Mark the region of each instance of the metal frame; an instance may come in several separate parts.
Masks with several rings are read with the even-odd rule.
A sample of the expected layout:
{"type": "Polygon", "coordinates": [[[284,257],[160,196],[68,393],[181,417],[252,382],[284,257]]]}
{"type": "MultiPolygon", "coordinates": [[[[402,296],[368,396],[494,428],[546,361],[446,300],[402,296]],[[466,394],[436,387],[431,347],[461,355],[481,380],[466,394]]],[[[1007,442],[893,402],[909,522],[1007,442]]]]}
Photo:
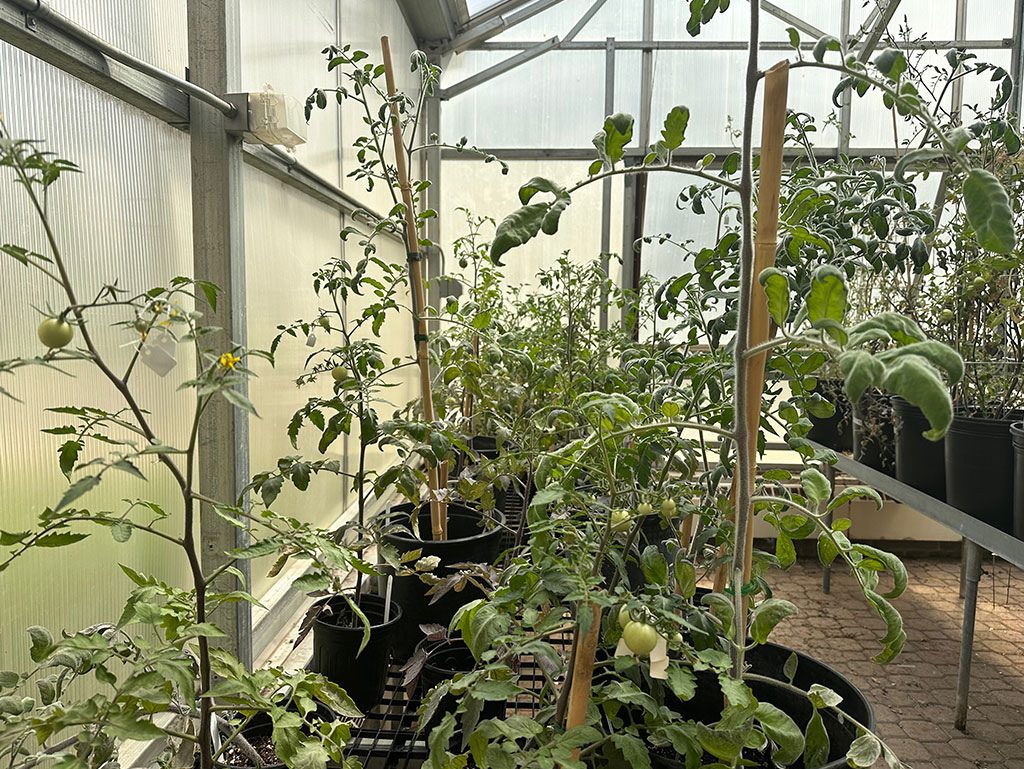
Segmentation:
{"type": "MultiPolygon", "coordinates": [[[[964,561],[966,586],[965,590],[955,718],[954,726],[961,731],[966,729],[976,610],[983,551],[990,551],[1019,568],[1024,568],[1024,542],[910,486],[838,452],[836,465],[827,469],[834,474],[837,469],[869,485],[878,491],[911,507],[920,513],[961,535],[965,542],[964,561]]],[[[829,592],[830,569],[826,569],[823,584],[823,592],[829,592]]],[[[827,451],[827,447],[811,442],[812,446],[819,451],[827,451]]]]}

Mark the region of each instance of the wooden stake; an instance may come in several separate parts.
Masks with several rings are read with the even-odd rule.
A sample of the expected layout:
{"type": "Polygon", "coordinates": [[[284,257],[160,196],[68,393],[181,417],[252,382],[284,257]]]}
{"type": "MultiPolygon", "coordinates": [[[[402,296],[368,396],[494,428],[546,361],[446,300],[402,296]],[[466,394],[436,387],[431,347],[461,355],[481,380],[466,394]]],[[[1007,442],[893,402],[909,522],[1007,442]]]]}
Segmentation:
{"type": "MultiPolygon", "coordinates": [[[[568,730],[584,724],[592,687],[592,682],[598,642],[600,637],[601,623],[601,608],[595,604],[589,604],[592,611],[592,621],[575,657],[570,692],[566,714],[565,728],[568,730]]],[[[578,760],[580,749],[575,749],[572,755],[574,760],[578,760]]]]}
{"type": "MultiPolygon", "coordinates": [[[[789,70],[788,59],[775,65],[765,73],[765,89],[758,187],[757,214],[752,277],[754,286],[751,297],[751,313],[747,344],[752,347],[767,341],[774,335],[765,292],[759,287],[758,278],[762,270],[775,266],[784,139],[785,133],[789,70]]],[[[767,354],[763,352],[750,358],[747,381],[747,412],[745,416],[750,434],[755,437],[759,431],[767,354]]],[[[747,528],[744,558],[744,584],[749,583],[752,571],[753,527],[752,522],[747,528]]],[[[715,592],[721,592],[728,580],[727,568],[723,565],[715,575],[715,592]]],[[[756,442],[751,440],[749,462],[752,489],[756,474],[756,442]]],[[[735,505],[738,482],[734,475],[730,496],[735,505]]],[[[750,515],[750,510],[736,512],[742,515],[750,515]]]]}
{"type": "MultiPolygon", "coordinates": [[[[382,55],[390,106],[396,170],[405,211],[405,235],[410,277],[410,286],[415,326],[414,341],[416,346],[420,372],[423,417],[426,422],[433,423],[435,418],[432,396],[432,388],[429,364],[428,331],[424,312],[426,304],[413,197],[408,172],[405,148],[402,135],[400,115],[397,103],[394,99],[396,90],[389,38],[384,35],[381,39],[382,55]]],[[[441,487],[441,476],[447,477],[446,462],[439,467],[430,468],[428,472],[432,533],[433,540],[443,540],[447,538],[447,518],[446,503],[439,498],[438,492],[441,487]]]]}

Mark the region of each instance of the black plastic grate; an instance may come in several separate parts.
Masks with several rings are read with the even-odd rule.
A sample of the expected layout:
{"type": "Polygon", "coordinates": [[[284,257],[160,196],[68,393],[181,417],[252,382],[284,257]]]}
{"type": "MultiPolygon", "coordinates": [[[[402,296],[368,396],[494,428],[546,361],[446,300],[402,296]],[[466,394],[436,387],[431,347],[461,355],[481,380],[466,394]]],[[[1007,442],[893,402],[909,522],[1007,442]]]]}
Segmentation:
{"type": "MultiPolygon", "coordinates": [[[[417,734],[418,710],[420,703],[420,693],[415,690],[410,698],[402,684],[404,674],[400,669],[402,663],[393,663],[389,671],[383,701],[353,725],[351,736],[346,749],[346,755],[359,758],[366,769],[418,769],[428,756],[428,734],[417,734]]],[[[507,530],[503,535],[503,550],[511,547],[525,514],[526,498],[510,489],[504,500],[507,530]]],[[[540,692],[548,680],[534,658],[523,658],[518,661],[519,685],[530,691],[540,692]]],[[[538,698],[528,695],[522,695],[507,704],[507,712],[535,715],[538,698]]],[[[569,644],[568,639],[549,639],[557,646],[569,644]]]]}

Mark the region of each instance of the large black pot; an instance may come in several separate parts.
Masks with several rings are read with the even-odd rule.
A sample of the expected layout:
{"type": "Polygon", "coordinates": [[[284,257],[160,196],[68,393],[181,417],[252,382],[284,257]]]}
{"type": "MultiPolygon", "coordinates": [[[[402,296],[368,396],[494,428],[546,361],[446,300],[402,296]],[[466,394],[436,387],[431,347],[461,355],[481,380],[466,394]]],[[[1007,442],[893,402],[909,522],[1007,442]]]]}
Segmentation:
{"type": "Polygon", "coordinates": [[[1014,456],[1014,486],[1013,509],[1013,535],[1020,539],[1024,539],[1024,422],[1015,422],[1010,427],[1014,456]]]}
{"type": "MultiPolygon", "coordinates": [[[[450,639],[438,642],[423,641],[419,647],[424,649],[427,655],[419,677],[420,698],[425,698],[428,692],[443,681],[452,679],[456,674],[472,672],[475,668],[476,662],[468,646],[460,639],[450,639]]],[[[445,713],[454,711],[457,706],[457,699],[449,694],[445,694],[432,719],[418,726],[420,733],[426,733],[439,722],[445,713]]],[[[485,701],[480,716],[481,720],[504,717],[507,709],[507,704],[503,701],[485,701]]]]}
{"type": "Polygon", "coordinates": [[[335,596],[326,601],[331,613],[321,611],[314,623],[311,669],[321,674],[344,689],[362,711],[367,712],[381,701],[403,613],[398,601],[392,598],[388,621],[384,621],[385,601],[382,597],[364,594],[359,601],[359,606],[370,622],[370,639],[361,653],[359,649],[365,630],[360,620],[352,621],[352,612],[343,598],[335,596]]]}
{"type": "Polygon", "coordinates": [[[1014,453],[1010,430],[1010,424],[1021,417],[1015,413],[1012,418],[996,419],[961,415],[955,416],[946,436],[945,451],[947,501],[951,505],[964,512],[1007,533],[1013,533],[1014,475],[1014,453]]]}
{"type": "MultiPolygon", "coordinates": [[[[798,662],[793,684],[806,692],[816,682],[831,689],[844,698],[838,707],[872,731],[875,726],[874,713],[864,695],[843,675],[818,660],[780,645],[769,643],[753,647],[746,655],[752,672],[784,682],[788,679],[783,670],[786,662],[795,652],[798,662]]],[[[681,701],[668,693],[665,704],[684,719],[715,723],[720,717],[724,699],[717,677],[709,671],[696,672],[698,685],[696,694],[691,700],[681,701]]],[[[801,759],[791,765],[789,769],[840,769],[847,766],[845,755],[850,745],[857,736],[857,728],[829,709],[821,709],[821,716],[830,741],[829,761],[820,767],[806,767],[801,759]]],[[[756,700],[774,705],[789,715],[804,732],[813,714],[813,707],[805,696],[793,693],[782,686],[759,682],[748,682],[756,700]]],[[[681,761],[651,752],[652,765],[666,769],[681,769],[681,761]]]]}
{"type": "Polygon", "coordinates": [[[816,417],[808,414],[812,427],[805,438],[841,452],[847,452],[853,449],[852,409],[841,379],[818,379],[813,392],[817,393],[835,406],[835,413],[830,417],[816,417]]]}
{"type": "MultiPolygon", "coordinates": [[[[448,540],[432,541],[429,505],[423,505],[411,519],[417,523],[420,539],[413,538],[407,534],[395,532],[385,534],[382,539],[401,553],[419,550],[422,557],[435,556],[440,560],[433,573],[442,577],[451,573],[449,566],[461,563],[493,563],[501,551],[502,526],[492,524],[491,528],[484,529],[484,519],[478,511],[456,504],[448,504],[448,540]]],[[[396,632],[395,653],[399,659],[406,659],[423,636],[419,626],[423,624],[439,624],[447,627],[459,608],[471,601],[482,596],[478,589],[470,585],[458,592],[451,590],[434,602],[434,595],[426,595],[430,587],[415,576],[395,577],[391,597],[402,606],[402,616],[396,632]]],[[[417,508],[409,503],[393,507],[388,523],[400,522],[406,525],[417,508]]],[[[505,518],[501,512],[496,511],[492,515],[497,524],[504,524],[505,518]]]]}
{"type": "MultiPolygon", "coordinates": [[[[267,737],[272,734],[273,726],[272,718],[265,712],[258,712],[252,718],[246,727],[240,732],[240,736],[252,744],[252,741],[262,737],[267,737]]],[[[327,723],[333,722],[337,717],[332,710],[322,703],[316,701],[314,719],[327,723]]],[[[261,769],[284,769],[285,763],[278,761],[264,763],[261,769]]],[[[227,764],[219,759],[215,764],[220,767],[233,767],[237,769],[242,765],[237,763],[227,764]]],[[[292,711],[297,710],[293,702],[288,709],[292,711]]],[[[199,759],[197,754],[195,767],[199,767],[199,759]]],[[[311,728],[316,728],[315,722],[311,728]]],[[[230,745],[227,750],[231,750],[230,745]]]]}
{"type": "Polygon", "coordinates": [[[874,468],[891,476],[895,475],[895,441],[892,406],[888,395],[876,392],[866,392],[854,407],[853,418],[853,458],[866,466],[874,468]]]}
{"type": "Polygon", "coordinates": [[[923,436],[924,432],[931,429],[930,424],[920,409],[902,398],[894,397],[892,401],[895,433],[895,458],[897,479],[937,499],[946,501],[945,440],[931,441],[923,436]]]}
{"type": "MultiPolygon", "coordinates": [[[[677,533],[674,527],[675,521],[670,525],[666,526],[661,516],[655,513],[647,516],[644,520],[637,537],[629,553],[624,554],[625,570],[626,579],[620,583],[631,590],[638,590],[647,583],[640,562],[640,554],[651,544],[655,544],[667,559],[670,554],[665,540],[677,538],[677,533]]],[[[606,582],[610,580],[615,571],[615,563],[609,555],[602,566],[601,572],[606,582]]]]}

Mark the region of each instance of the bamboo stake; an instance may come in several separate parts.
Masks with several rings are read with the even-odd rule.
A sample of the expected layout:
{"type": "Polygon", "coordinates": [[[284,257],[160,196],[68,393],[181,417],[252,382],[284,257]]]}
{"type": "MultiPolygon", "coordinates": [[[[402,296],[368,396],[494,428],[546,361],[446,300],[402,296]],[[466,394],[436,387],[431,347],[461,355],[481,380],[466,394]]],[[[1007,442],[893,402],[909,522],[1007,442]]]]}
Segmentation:
{"type": "MultiPolygon", "coordinates": [[[[598,642],[600,637],[601,621],[601,608],[595,604],[589,604],[592,611],[592,620],[587,633],[575,657],[571,682],[571,688],[568,703],[565,727],[567,731],[584,724],[591,691],[598,642]]],[[[580,749],[574,749],[572,756],[575,761],[579,759],[580,749]]]]}
{"type": "MultiPolygon", "coordinates": [[[[775,264],[785,129],[789,71],[789,61],[784,59],[765,72],[765,86],[755,242],[754,267],[752,277],[755,285],[751,298],[751,312],[747,343],[752,347],[769,340],[774,334],[771,323],[766,294],[756,283],[761,272],[775,264]]],[[[767,354],[763,351],[749,360],[747,387],[747,411],[745,417],[751,436],[759,431],[767,354]]],[[[753,525],[748,525],[744,557],[744,584],[749,583],[752,571],[753,525]]],[[[728,579],[727,566],[721,566],[716,573],[713,589],[720,593],[728,579]]],[[[748,446],[752,489],[756,470],[756,443],[752,440],[748,446]]],[[[737,480],[734,475],[730,496],[734,504],[736,500],[737,480]]],[[[751,510],[735,511],[740,515],[751,516],[751,510]]]]}
{"type": "MultiPolygon", "coordinates": [[[[394,99],[396,90],[389,38],[382,35],[381,46],[391,118],[395,156],[396,170],[405,209],[405,235],[409,268],[411,297],[414,320],[414,336],[419,364],[423,417],[426,422],[431,423],[435,420],[429,362],[428,335],[426,319],[424,313],[426,303],[412,191],[408,173],[406,152],[403,140],[398,105],[394,99]]],[[[428,472],[432,534],[434,541],[447,539],[447,516],[446,503],[438,497],[442,477],[447,478],[446,462],[439,467],[430,468],[428,472]]]]}

